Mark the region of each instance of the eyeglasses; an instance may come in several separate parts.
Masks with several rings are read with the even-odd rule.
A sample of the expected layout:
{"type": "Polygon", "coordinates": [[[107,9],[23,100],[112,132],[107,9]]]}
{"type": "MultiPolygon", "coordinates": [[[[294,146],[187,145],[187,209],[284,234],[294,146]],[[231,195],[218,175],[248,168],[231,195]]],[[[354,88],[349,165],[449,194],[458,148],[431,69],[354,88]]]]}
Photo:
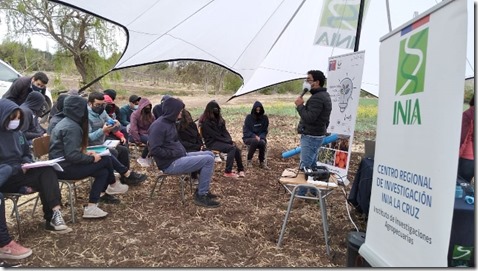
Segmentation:
{"type": "Polygon", "coordinates": [[[305,81],[309,83],[311,83],[315,81],[312,79],[306,79],[305,81]]]}

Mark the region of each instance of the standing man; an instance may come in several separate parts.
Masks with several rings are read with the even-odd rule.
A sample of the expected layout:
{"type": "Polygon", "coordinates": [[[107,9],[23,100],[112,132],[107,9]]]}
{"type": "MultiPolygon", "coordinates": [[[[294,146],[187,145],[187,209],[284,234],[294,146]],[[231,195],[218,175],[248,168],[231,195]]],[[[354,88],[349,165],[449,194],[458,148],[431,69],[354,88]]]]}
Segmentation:
{"type": "Polygon", "coordinates": [[[18,105],[20,105],[25,102],[29,93],[33,91],[37,91],[44,95],[46,94],[46,86],[49,80],[46,74],[42,72],[36,72],[32,77],[24,76],[19,78],[14,81],[6,93],[1,97],[3,98],[11,100],[18,105]]]}
{"type": "MultiPolygon", "coordinates": [[[[310,89],[311,96],[305,105],[302,96],[299,96],[295,101],[296,109],[300,116],[300,121],[298,127],[298,132],[301,136],[300,142],[301,147],[300,160],[300,168],[315,166],[317,162],[318,152],[321,145],[326,134],[332,107],[331,99],[329,94],[324,86],[326,79],[322,71],[316,70],[312,70],[307,72],[307,78],[304,84],[304,89],[310,89]]],[[[298,195],[303,196],[305,195],[308,189],[304,188],[299,189],[298,195]]],[[[314,196],[318,192],[314,189],[310,191],[314,196]]]]}
{"type": "Polygon", "coordinates": [[[164,113],[149,127],[149,139],[148,143],[151,154],[155,160],[158,168],[167,174],[184,174],[199,171],[199,181],[198,188],[194,196],[194,204],[209,208],[214,208],[219,206],[218,202],[214,200],[217,196],[209,192],[210,183],[214,172],[214,155],[211,151],[187,152],[180,142],[176,127],[176,121],[181,118],[181,113],[185,106],[183,102],[174,98],[170,98],[164,101],[162,109],[164,113]]]}

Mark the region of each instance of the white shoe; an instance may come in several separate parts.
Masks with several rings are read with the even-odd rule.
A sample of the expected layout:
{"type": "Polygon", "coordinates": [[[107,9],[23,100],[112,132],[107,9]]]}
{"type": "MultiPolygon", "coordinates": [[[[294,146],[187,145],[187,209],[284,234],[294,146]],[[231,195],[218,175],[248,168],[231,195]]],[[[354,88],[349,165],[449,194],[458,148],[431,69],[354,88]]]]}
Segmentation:
{"type": "Polygon", "coordinates": [[[100,218],[104,217],[108,215],[108,213],[102,210],[95,204],[96,205],[91,205],[84,207],[83,219],[84,218],[100,218]]]}
{"type": "Polygon", "coordinates": [[[152,163],[151,159],[147,157],[148,158],[144,158],[140,157],[137,160],[137,162],[143,167],[149,167],[153,164],[152,163]]]}
{"type": "Polygon", "coordinates": [[[121,183],[117,181],[114,185],[115,186],[109,185],[108,186],[105,192],[108,194],[112,195],[119,194],[123,194],[127,192],[129,187],[128,185],[124,184],[121,183]]]}
{"type": "Polygon", "coordinates": [[[215,157],[215,162],[222,162],[222,160],[218,154],[216,154],[215,157]]]}

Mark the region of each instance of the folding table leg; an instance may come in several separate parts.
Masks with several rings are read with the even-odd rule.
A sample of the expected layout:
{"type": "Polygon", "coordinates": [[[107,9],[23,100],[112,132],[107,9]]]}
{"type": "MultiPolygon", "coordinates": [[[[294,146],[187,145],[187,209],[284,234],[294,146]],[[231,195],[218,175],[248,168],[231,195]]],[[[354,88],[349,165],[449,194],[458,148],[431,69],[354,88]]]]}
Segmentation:
{"type": "Polygon", "coordinates": [[[278,242],[277,247],[280,247],[283,239],[283,235],[284,235],[288,219],[290,211],[291,211],[293,202],[295,198],[296,192],[296,191],[299,186],[297,186],[293,188],[289,202],[287,210],[283,223],[280,234],[278,242]]]}
{"type": "Polygon", "coordinates": [[[325,198],[322,196],[322,192],[319,190],[318,189],[318,193],[320,200],[320,206],[322,218],[324,232],[324,236],[325,240],[326,248],[327,255],[330,255],[330,251],[328,235],[328,224],[327,215],[325,198]]]}

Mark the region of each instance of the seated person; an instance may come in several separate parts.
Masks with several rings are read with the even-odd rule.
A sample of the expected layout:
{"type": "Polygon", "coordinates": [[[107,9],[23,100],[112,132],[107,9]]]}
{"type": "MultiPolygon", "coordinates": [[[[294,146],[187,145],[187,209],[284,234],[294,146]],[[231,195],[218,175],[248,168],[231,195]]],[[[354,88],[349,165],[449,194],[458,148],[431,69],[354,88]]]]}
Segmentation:
{"type": "MultiPolygon", "coordinates": [[[[0,99],[0,160],[5,173],[10,175],[2,177],[7,179],[4,184],[0,187],[0,192],[5,193],[17,193],[21,192],[28,193],[38,191],[42,203],[45,222],[45,229],[52,231],[62,231],[70,229],[66,225],[63,219],[60,211],[61,197],[57,175],[53,167],[43,167],[27,169],[22,169],[22,164],[31,163],[33,162],[29,146],[24,135],[20,130],[24,118],[22,110],[12,100],[0,99]]],[[[38,92],[33,92],[36,93],[43,95],[38,92]]]]}
{"type": "Polygon", "coordinates": [[[5,203],[4,194],[0,193],[0,251],[0,259],[12,259],[16,260],[23,259],[29,257],[32,253],[32,249],[24,247],[14,241],[9,234],[5,216],[5,203]]]}
{"type": "Polygon", "coordinates": [[[42,107],[45,102],[44,95],[36,91],[32,91],[27,97],[26,101],[19,106],[23,112],[24,121],[21,130],[23,132],[29,143],[31,146],[31,141],[35,138],[40,137],[46,135],[46,131],[40,124],[38,120],[42,113],[42,107]]]}
{"type": "Polygon", "coordinates": [[[155,105],[152,112],[155,117],[155,119],[159,118],[162,114],[163,113],[162,106],[165,100],[169,99],[172,96],[168,95],[164,95],[161,100],[160,104],[155,105]]]}
{"type": "Polygon", "coordinates": [[[245,177],[244,167],[242,162],[241,151],[235,144],[226,128],[225,120],[222,117],[220,107],[217,102],[211,100],[207,105],[203,114],[203,121],[201,126],[203,138],[208,149],[227,153],[226,166],[224,176],[234,178],[241,177],[245,177]],[[237,167],[239,174],[232,172],[234,160],[236,161],[237,167]]]}
{"type": "Polygon", "coordinates": [[[64,103],[64,99],[69,95],[65,93],[59,95],[55,104],[54,105],[54,106],[56,113],[50,118],[49,123],[47,130],[47,134],[51,136],[51,132],[56,125],[59,121],[64,118],[63,109],[64,103]]]}
{"type": "MultiPolygon", "coordinates": [[[[115,100],[117,95],[116,91],[112,89],[107,89],[103,91],[103,94],[108,95],[112,100],[114,104],[114,102],[115,100]]],[[[120,109],[119,107],[115,105],[114,108],[114,114],[117,116],[121,115],[120,114],[120,109]]]]}
{"type": "Polygon", "coordinates": [[[458,169],[458,176],[470,183],[475,175],[474,146],[475,146],[474,137],[474,125],[475,115],[474,98],[474,94],[469,102],[470,107],[462,113],[462,127],[461,132],[460,147],[458,169]]]}
{"type": "MultiPolygon", "coordinates": [[[[122,141],[122,145],[128,148],[127,140],[128,136],[126,126],[122,126],[120,122],[119,129],[114,129],[113,131],[106,135],[106,139],[113,140],[118,140],[122,141]]],[[[105,111],[110,118],[114,120],[118,120],[119,121],[118,115],[116,115],[115,111],[117,107],[114,103],[114,101],[108,95],[104,94],[105,107],[105,111]]]]}
{"type": "MultiPolygon", "coordinates": [[[[200,151],[205,149],[202,139],[201,135],[199,133],[197,126],[191,116],[190,112],[183,108],[180,119],[176,126],[180,142],[183,145],[187,152],[193,152],[200,151]]],[[[192,179],[197,179],[198,172],[194,172],[190,175],[192,179]]]]}
{"type": "Polygon", "coordinates": [[[252,166],[252,158],[256,150],[259,149],[259,156],[260,168],[265,168],[264,159],[265,161],[265,150],[267,142],[266,138],[268,133],[269,120],[267,116],[262,105],[259,101],[256,101],[253,106],[250,114],[246,116],[243,127],[243,143],[249,146],[249,150],[247,156],[247,166],[250,167],[252,166]]]}
{"type": "Polygon", "coordinates": [[[119,185],[115,178],[111,156],[102,156],[93,152],[85,152],[88,145],[88,117],[87,100],[79,96],[69,96],[65,98],[63,111],[66,116],[57,124],[53,130],[50,138],[49,159],[64,157],[66,160],[59,163],[65,171],[57,172],[58,177],[65,180],[76,180],[91,177],[95,178],[91,186],[88,203],[84,208],[83,218],[102,218],[109,214],[98,207],[98,202],[111,203],[119,203],[119,199],[115,198],[112,194],[117,194],[118,189],[113,186],[119,185]],[[106,190],[103,196],[100,195],[106,190]],[[111,190],[116,193],[110,193],[111,190]]]}
{"type": "Polygon", "coordinates": [[[136,95],[131,95],[129,98],[129,103],[120,108],[120,113],[119,120],[121,124],[125,127],[127,127],[130,123],[130,117],[133,112],[138,109],[139,105],[140,97],[136,95]]]}
{"type": "Polygon", "coordinates": [[[138,109],[131,114],[130,122],[129,141],[139,145],[146,145],[142,152],[141,157],[138,158],[137,161],[142,167],[149,167],[151,164],[150,160],[147,157],[149,152],[147,146],[148,138],[148,132],[150,125],[154,122],[155,118],[151,111],[152,109],[152,105],[150,101],[146,98],[142,98],[139,103],[138,109]]]}
{"type": "MultiPolygon", "coordinates": [[[[122,144],[126,143],[126,140],[119,130],[120,124],[118,120],[114,120],[114,125],[109,125],[108,121],[113,121],[107,114],[105,111],[105,102],[104,95],[98,92],[90,92],[88,99],[88,108],[89,140],[88,144],[91,146],[98,145],[102,145],[105,141],[105,135],[113,133],[119,137],[122,144]]],[[[143,174],[139,174],[133,171],[130,171],[130,164],[129,149],[122,145],[119,145],[115,148],[109,148],[112,155],[111,159],[112,159],[114,169],[121,175],[120,182],[125,184],[136,185],[145,180],[147,177],[143,174]]],[[[115,187],[123,187],[121,191],[128,188],[126,187],[119,185],[115,187]]]]}
{"type": "Polygon", "coordinates": [[[184,107],[184,102],[174,98],[169,98],[164,102],[163,115],[154,122],[150,128],[149,141],[150,153],[155,160],[158,168],[167,174],[185,174],[200,171],[198,188],[195,193],[194,202],[197,205],[210,208],[218,207],[219,203],[213,199],[217,196],[209,192],[210,183],[214,172],[214,157],[213,153],[209,151],[193,152],[188,153],[178,139],[178,136],[175,124],[178,118],[181,118],[181,111],[184,107]]]}

